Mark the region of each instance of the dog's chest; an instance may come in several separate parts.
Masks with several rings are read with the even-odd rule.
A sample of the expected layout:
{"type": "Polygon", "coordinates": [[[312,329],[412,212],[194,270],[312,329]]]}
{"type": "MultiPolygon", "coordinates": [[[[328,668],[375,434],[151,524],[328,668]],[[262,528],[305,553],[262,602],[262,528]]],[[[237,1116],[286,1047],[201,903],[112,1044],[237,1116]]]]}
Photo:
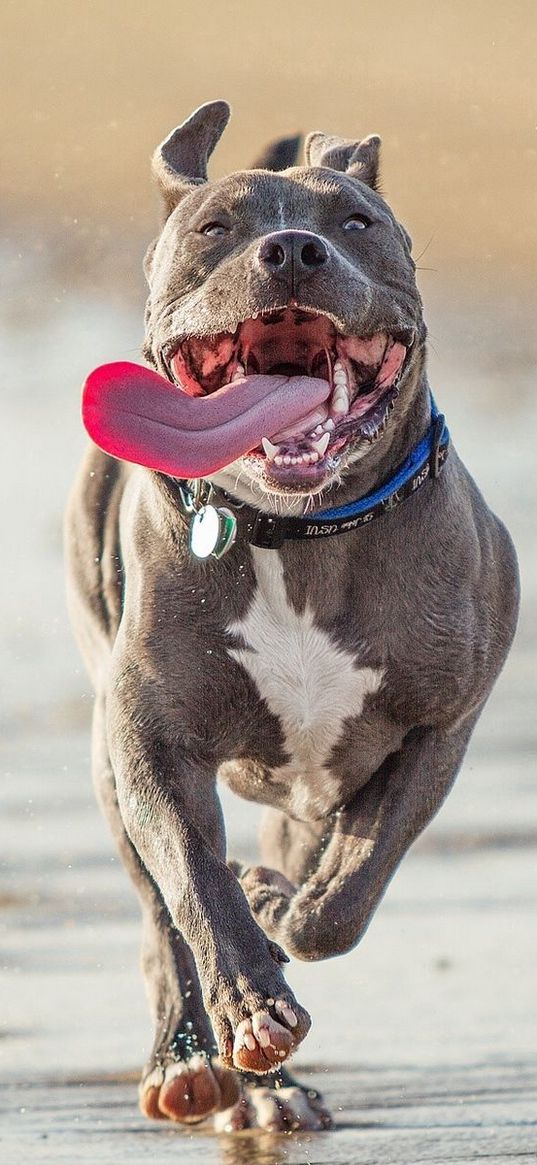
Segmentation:
{"type": "Polygon", "coordinates": [[[289,789],[289,809],[299,817],[319,816],[331,811],[338,802],[340,793],[339,782],[330,769],[330,754],[340,738],[345,718],[361,716],[366,697],[378,691],[382,680],[383,670],[358,666],[355,656],[339,647],[323,629],[316,624],[312,610],[308,606],[300,613],[290,604],[286,591],[282,561],[277,551],[252,549],[257,585],[254,597],[244,617],[227,628],[243,645],[229,649],[231,656],[246,669],[272,713],[280,722],[289,761],[273,772],[278,781],[284,778],[289,789]]]}

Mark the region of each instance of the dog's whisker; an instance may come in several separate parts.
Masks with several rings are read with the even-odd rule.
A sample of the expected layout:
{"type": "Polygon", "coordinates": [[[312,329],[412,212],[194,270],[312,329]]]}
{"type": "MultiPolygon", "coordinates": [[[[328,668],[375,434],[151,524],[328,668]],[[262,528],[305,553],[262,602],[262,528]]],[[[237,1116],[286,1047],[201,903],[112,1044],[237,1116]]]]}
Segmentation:
{"type": "Polygon", "coordinates": [[[425,246],[415,260],[416,265],[423,256],[427,251],[431,245],[436,235],[436,232],[433,232],[425,246]]]}

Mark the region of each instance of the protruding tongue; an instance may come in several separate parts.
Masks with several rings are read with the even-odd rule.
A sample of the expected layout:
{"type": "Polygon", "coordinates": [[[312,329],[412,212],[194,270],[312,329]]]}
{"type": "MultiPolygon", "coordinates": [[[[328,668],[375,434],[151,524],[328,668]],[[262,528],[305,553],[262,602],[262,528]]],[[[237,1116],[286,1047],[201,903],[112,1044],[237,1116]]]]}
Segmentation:
{"type": "Polygon", "coordinates": [[[330,386],[326,380],[306,376],[256,375],[246,377],[203,397],[190,397],[155,372],[134,363],[120,362],[101,366],[91,373],[84,386],[82,409],[83,421],[90,436],[99,447],[111,455],[180,478],[207,477],[257,446],[262,439],[291,426],[304,433],[300,421],[309,427],[309,416],[330,396],[330,386]]]}

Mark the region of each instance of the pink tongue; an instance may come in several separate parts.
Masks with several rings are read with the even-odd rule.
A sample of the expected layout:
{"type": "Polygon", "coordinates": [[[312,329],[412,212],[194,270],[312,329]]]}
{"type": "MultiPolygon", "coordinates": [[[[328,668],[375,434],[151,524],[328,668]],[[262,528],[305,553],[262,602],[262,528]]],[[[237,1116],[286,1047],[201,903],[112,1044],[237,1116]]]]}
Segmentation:
{"type": "Polygon", "coordinates": [[[246,377],[205,397],[190,397],[153,371],[134,363],[120,362],[101,366],[91,373],[84,386],[82,409],[83,420],[88,433],[99,447],[113,456],[178,477],[196,478],[214,473],[257,446],[262,438],[304,421],[330,395],[330,386],[325,380],[303,376],[257,375],[246,377]]]}

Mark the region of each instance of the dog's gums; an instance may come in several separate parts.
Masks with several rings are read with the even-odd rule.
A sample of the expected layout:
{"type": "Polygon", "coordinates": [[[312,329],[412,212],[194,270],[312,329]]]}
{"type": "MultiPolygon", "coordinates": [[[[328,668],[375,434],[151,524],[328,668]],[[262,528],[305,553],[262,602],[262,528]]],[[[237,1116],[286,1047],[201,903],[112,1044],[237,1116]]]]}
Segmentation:
{"type": "Polygon", "coordinates": [[[394,408],[403,369],[412,338],[390,336],[382,331],[365,338],[343,336],[325,315],[309,310],[288,307],[258,315],[243,322],[234,334],[222,333],[214,336],[192,337],[170,344],[165,354],[165,364],[172,379],[183,392],[192,398],[209,395],[228,385],[244,386],[253,378],[274,378],[275,385],[283,377],[288,378],[279,391],[289,396],[299,379],[311,378],[312,386],[321,379],[327,383],[327,399],[313,405],[291,425],[258,436],[258,443],[243,454],[257,463],[268,485],[287,488],[309,488],[334,471],[343,452],[356,440],[374,441],[385,428],[390,410],[394,408]]]}

